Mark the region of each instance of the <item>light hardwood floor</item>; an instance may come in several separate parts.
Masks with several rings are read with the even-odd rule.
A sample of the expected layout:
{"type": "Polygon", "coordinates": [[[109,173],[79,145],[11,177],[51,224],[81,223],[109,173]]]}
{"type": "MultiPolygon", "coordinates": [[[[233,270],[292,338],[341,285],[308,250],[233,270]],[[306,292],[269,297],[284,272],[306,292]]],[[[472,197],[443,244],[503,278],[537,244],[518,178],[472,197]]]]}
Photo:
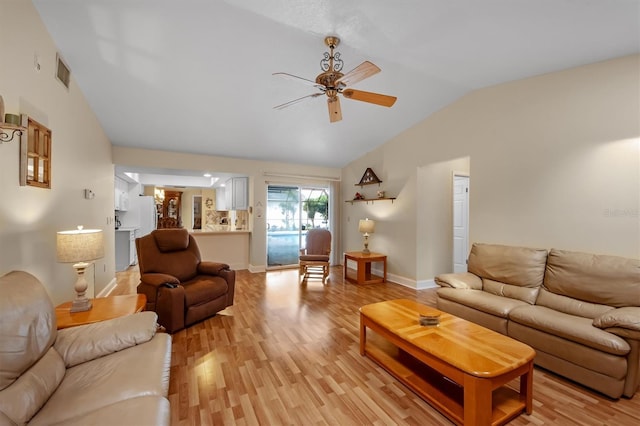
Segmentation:
{"type": "MultiPolygon", "coordinates": [[[[334,267],[327,285],[311,280],[305,285],[299,285],[296,269],[253,274],[238,270],[234,306],[211,318],[173,335],[172,360],[169,394],[172,426],[237,424],[242,425],[451,425],[448,420],[370,360],[359,355],[359,307],[365,304],[397,298],[410,298],[432,306],[435,300],[433,291],[416,291],[391,283],[360,286],[343,282],[341,267],[334,267]]],[[[640,424],[640,396],[637,392],[634,398],[615,401],[537,367],[534,374],[534,410],[532,415],[520,415],[510,425],[594,425],[628,426],[640,424]]],[[[140,276],[135,266],[117,275],[117,286],[112,295],[134,293],[140,276]]],[[[518,382],[508,384],[517,389],[518,382]]]]}

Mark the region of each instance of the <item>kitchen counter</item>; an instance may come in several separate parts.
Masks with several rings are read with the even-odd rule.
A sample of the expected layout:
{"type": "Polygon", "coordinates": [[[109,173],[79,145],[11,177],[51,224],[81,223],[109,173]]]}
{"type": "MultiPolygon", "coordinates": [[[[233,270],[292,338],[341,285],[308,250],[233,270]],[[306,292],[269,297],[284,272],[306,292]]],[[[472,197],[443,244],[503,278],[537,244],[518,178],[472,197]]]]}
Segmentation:
{"type": "Polygon", "coordinates": [[[215,261],[229,264],[232,269],[248,269],[249,265],[249,237],[251,232],[247,230],[212,231],[206,230],[194,230],[189,233],[196,239],[201,255],[202,261],[215,261]]]}
{"type": "Polygon", "coordinates": [[[130,232],[138,230],[140,228],[134,227],[120,227],[116,229],[115,230],[115,231],[120,232],[130,232]]]}
{"type": "Polygon", "coordinates": [[[249,234],[252,232],[248,230],[190,230],[190,234],[191,233],[195,235],[203,235],[228,234],[249,234]]]}

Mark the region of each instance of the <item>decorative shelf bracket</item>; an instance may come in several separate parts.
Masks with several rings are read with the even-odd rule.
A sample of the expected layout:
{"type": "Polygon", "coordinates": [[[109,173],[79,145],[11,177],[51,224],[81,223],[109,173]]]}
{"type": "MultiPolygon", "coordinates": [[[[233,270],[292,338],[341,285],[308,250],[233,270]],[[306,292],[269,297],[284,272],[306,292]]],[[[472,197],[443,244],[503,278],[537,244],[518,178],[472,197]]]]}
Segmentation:
{"type": "Polygon", "coordinates": [[[22,127],[18,126],[11,125],[4,123],[0,123],[0,143],[11,142],[17,134],[19,138],[26,129],[22,127]],[[11,135],[8,135],[10,131],[11,135]]]}

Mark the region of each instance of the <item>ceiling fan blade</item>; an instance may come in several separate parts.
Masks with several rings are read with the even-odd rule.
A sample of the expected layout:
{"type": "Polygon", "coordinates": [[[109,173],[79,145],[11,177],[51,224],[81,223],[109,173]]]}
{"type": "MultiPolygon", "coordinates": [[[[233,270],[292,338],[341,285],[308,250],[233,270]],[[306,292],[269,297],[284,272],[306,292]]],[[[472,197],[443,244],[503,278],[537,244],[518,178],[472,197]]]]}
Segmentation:
{"type": "Polygon", "coordinates": [[[315,93],[313,94],[307,95],[287,102],[273,107],[273,109],[283,109],[287,107],[302,101],[306,99],[306,98],[315,97],[323,95],[323,93],[315,93]]]}
{"type": "Polygon", "coordinates": [[[342,120],[341,109],[339,98],[336,96],[334,97],[329,97],[327,101],[328,105],[329,115],[330,121],[331,123],[336,122],[342,120]]]}
{"type": "Polygon", "coordinates": [[[388,107],[392,107],[397,99],[397,97],[359,90],[349,89],[345,89],[342,93],[346,98],[361,101],[375,104],[388,107]]]}
{"type": "Polygon", "coordinates": [[[341,83],[345,86],[350,86],[371,76],[381,71],[379,67],[368,61],[366,61],[361,64],[352,70],[348,72],[340,78],[336,80],[336,83],[341,83]]]}
{"type": "Polygon", "coordinates": [[[307,85],[323,89],[325,88],[325,86],[314,81],[290,74],[282,72],[276,72],[278,73],[274,73],[271,75],[278,76],[300,82],[307,85]]]}

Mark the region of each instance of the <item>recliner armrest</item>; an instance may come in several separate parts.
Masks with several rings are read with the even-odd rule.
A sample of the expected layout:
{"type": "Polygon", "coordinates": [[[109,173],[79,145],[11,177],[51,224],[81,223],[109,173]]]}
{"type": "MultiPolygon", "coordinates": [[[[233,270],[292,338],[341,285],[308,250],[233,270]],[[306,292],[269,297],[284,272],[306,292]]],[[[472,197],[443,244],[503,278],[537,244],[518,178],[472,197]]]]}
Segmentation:
{"type": "Polygon", "coordinates": [[[442,287],[449,287],[459,289],[469,289],[482,290],[482,279],[476,275],[468,272],[464,273],[457,273],[441,274],[435,277],[435,282],[442,287]]]}
{"type": "Polygon", "coordinates": [[[153,312],[143,312],[95,323],[58,330],[57,337],[53,347],[61,355],[67,368],[149,341],[155,335],[157,328],[157,315],[153,312]]]}
{"type": "Polygon", "coordinates": [[[162,286],[164,284],[169,283],[176,284],[180,284],[180,282],[177,278],[173,276],[168,274],[158,273],[146,273],[141,275],[140,279],[142,283],[156,287],[162,286]]]}
{"type": "Polygon", "coordinates": [[[221,271],[230,269],[229,265],[225,263],[216,262],[208,261],[201,261],[198,266],[198,273],[208,275],[220,275],[221,271]]]}

